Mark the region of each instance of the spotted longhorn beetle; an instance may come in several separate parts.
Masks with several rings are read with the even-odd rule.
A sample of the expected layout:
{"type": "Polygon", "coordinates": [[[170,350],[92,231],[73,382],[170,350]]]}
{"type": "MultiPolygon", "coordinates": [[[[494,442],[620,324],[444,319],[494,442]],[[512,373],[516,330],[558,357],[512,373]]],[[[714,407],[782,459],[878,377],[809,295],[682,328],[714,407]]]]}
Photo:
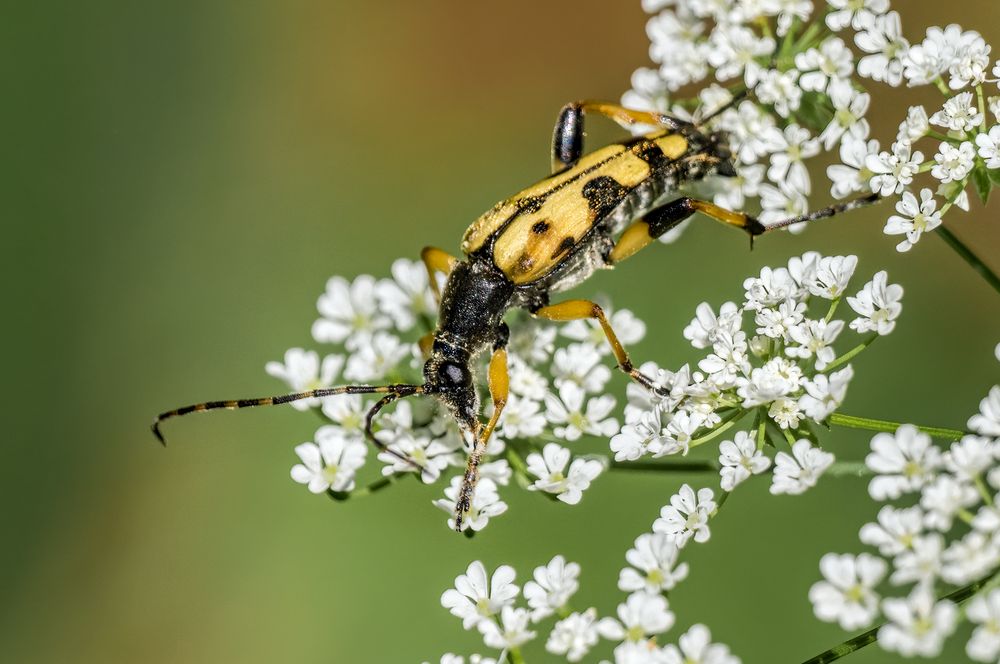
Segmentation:
{"type": "Polygon", "coordinates": [[[707,123],[732,103],[697,124],[659,113],[633,110],[612,103],[587,101],[564,105],[555,126],[552,147],[552,175],[492,207],[466,230],[461,246],[463,259],[429,246],[421,254],[440,308],[436,329],[420,341],[426,357],[423,384],[349,385],[261,398],[205,402],[164,412],[155,419],[151,430],[162,443],[161,421],[193,412],[274,405],[341,394],[383,394],[366,415],[366,437],[378,448],[417,466],[373,436],[372,423],[378,412],[395,400],[417,394],[436,397],[472,441],[462,485],[456,505],[455,530],[461,530],[478,480],[480,463],[508,398],[507,346],[509,331],[503,315],[512,308],[523,308],[535,317],[555,321],[594,319],[601,325],[621,370],[648,390],[657,389],[652,380],[636,369],[598,304],[582,298],[551,304],[550,295],[580,284],[599,268],[610,268],[631,256],[697,212],[748,232],[750,238],[794,224],[824,218],[879,201],[877,193],[767,225],[744,213],[728,210],[704,200],[676,196],[680,186],[712,175],[731,177],[736,175],[727,132],[706,130],[707,123]],[[601,114],[626,128],[646,124],[656,130],[583,154],[584,118],[587,113],[601,114]],[[495,409],[485,426],[481,423],[479,398],[470,367],[473,358],[489,347],[493,351],[488,367],[488,390],[495,409]],[[443,293],[438,289],[437,273],[447,275],[443,293]]]}

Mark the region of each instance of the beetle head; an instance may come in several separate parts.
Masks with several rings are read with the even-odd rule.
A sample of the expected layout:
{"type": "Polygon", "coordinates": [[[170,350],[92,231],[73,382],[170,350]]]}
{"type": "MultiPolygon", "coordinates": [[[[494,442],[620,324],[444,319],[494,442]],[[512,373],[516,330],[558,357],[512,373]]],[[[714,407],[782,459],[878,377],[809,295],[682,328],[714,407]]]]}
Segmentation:
{"type": "Polygon", "coordinates": [[[475,433],[479,431],[478,406],[478,394],[475,388],[467,358],[450,357],[436,349],[424,365],[424,392],[432,395],[445,406],[463,429],[475,433]]]}

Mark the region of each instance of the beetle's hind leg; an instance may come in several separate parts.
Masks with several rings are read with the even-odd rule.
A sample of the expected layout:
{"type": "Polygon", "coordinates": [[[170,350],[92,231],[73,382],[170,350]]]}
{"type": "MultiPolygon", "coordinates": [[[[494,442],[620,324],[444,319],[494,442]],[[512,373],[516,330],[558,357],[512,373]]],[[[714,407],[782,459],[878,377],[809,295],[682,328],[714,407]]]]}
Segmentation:
{"type": "Polygon", "coordinates": [[[578,101],[566,105],[561,109],[554,129],[552,145],[552,170],[555,172],[572,165],[580,158],[583,152],[583,140],[585,132],[584,117],[586,113],[595,113],[607,117],[626,129],[638,124],[660,126],[670,129],[677,129],[689,123],[661,113],[629,109],[615,103],[596,101],[578,101]]]}
{"type": "Polygon", "coordinates": [[[762,234],[800,223],[820,220],[879,202],[882,198],[877,193],[820,209],[800,216],[766,224],[743,212],[733,211],[706,201],[685,197],[673,200],[647,214],[644,218],[636,221],[624,231],[607,257],[608,263],[615,264],[633,255],[697,212],[728,225],[745,230],[753,238],[762,234]]]}
{"type": "Polygon", "coordinates": [[[532,313],[537,317],[554,321],[565,322],[575,320],[590,319],[597,320],[600,325],[615,356],[619,369],[631,377],[635,381],[647,389],[653,391],[657,389],[652,379],[647,376],[634,367],[625,348],[621,343],[609,322],[602,308],[597,304],[588,300],[570,300],[563,302],[543,307],[532,313]]]}

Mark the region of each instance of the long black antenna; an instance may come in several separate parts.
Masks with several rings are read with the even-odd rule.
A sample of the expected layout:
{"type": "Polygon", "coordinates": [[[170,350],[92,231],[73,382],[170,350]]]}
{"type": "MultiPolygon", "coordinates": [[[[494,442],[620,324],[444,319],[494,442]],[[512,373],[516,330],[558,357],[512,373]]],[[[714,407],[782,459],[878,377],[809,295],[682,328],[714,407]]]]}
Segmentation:
{"type": "Polygon", "coordinates": [[[309,398],[320,398],[344,394],[390,394],[398,397],[421,393],[424,387],[410,384],[391,384],[393,385],[375,386],[354,385],[317,389],[290,394],[234,400],[210,401],[186,406],[162,413],[155,418],[150,429],[164,447],[167,443],[160,429],[161,423],[165,420],[195,412],[204,412],[221,409],[232,410],[253,407],[279,405],[309,398]]]}
{"type": "Polygon", "coordinates": [[[715,110],[706,117],[700,120],[698,124],[702,125],[706,124],[731,108],[735,107],[739,103],[750,96],[751,92],[750,88],[744,88],[743,90],[735,94],[732,99],[715,110]]]}

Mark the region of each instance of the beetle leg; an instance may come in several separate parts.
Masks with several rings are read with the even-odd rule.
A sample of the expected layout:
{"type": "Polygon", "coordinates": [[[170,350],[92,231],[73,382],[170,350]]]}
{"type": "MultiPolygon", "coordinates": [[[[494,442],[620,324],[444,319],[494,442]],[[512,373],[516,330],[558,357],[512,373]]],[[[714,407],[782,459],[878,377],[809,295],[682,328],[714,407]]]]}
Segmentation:
{"type": "Polygon", "coordinates": [[[655,391],[656,387],[651,379],[636,369],[633,365],[626,350],[620,342],[601,307],[597,304],[588,300],[570,300],[544,307],[532,313],[533,315],[550,320],[564,322],[583,319],[594,319],[598,321],[614,353],[619,368],[638,383],[647,389],[655,391]]]}
{"type": "Polygon", "coordinates": [[[640,111],[626,108],[614,103],[597,101],[579,101],[565,105],[560,112],[554,130],[552,146],[552,171],[556,172],[575,163],[583,153],[584,113],[595,113],[605,116],[626,129],[638,124],[661,126],[671,129],[677,129],[689,123],[658,112],[640,111]]]}
{"type": "Polygon", "coordinates": [[[422,335],[418,341],[418,346],[425,360],[429,359],[430,357],[435,336],[435,332],[432,331],[422,335]]]}
{"type": "Polygon", "coordinates": [[[487,445],[507,402],[509,390],[509,377],[507,363],[507,354],[504,346],[495,348],[490,361],[488,371],[488,384],[490,395],[494,408],[493,413],[487,424],[477,436],[474,446],[469,455],[461,489],[456,503],[455,530],[461,531],[464,518],[470,509],[476,485],[479,479],[479,466],[486,451],[487,445]]]}
{"type": "Polygon", "coordinates": [[[440,304],[441,294],[436,276],[438,272],[448,275],[458,261],[457,258],[438,248],[432,247],[425,247],[421,252],[421,258],[428,272],[430,286],[435,296],[436,301],[440,304]]]}

